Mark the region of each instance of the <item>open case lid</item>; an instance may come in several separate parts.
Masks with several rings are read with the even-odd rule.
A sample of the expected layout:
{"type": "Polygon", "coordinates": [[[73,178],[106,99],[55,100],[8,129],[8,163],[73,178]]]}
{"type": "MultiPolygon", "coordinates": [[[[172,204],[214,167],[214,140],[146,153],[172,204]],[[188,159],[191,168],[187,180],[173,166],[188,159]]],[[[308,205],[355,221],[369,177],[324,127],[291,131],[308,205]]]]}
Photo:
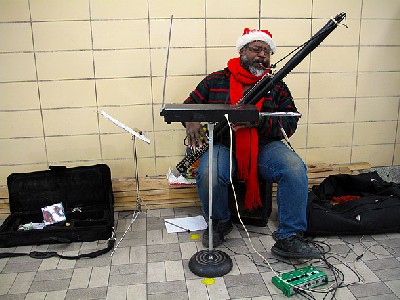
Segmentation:
{"type": "Polygon", "coordinates": [[[37,171],[29,173],[14,173],[8,176],[7,182],[9,194],[10,213],[23,212],[30,212],[39,211],[43,207],[57,203],[62,202],[66,212],[75,208],[95,207],[109,209],[113,209],[113,197],[110,168],[104,164],[98,164],[91,166],[82,166],[70,168],[63,167],[50,167],[50,170],[41,171],[37,171]]]}

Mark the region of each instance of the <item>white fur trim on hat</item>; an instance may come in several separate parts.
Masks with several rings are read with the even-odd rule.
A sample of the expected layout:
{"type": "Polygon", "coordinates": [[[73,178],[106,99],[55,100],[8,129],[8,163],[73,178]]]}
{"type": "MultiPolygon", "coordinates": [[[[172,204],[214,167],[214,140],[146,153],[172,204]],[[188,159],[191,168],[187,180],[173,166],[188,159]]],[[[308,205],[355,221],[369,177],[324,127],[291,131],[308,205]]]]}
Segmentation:
{"type": "Polygon", "coordinates": [[[242,36],[237,39],[236,43],[236,47],[238,52],[246,45],[254,41],[262,41],[266,43],[270,46],[273,55],[274,52],[275,54],[276,49],[276,45],[272,38],[272,36],[268,31],[254,30],[250,30],[246,27],[242,36]],[[265,33],[268,32],[269,34],[265,33]]]}

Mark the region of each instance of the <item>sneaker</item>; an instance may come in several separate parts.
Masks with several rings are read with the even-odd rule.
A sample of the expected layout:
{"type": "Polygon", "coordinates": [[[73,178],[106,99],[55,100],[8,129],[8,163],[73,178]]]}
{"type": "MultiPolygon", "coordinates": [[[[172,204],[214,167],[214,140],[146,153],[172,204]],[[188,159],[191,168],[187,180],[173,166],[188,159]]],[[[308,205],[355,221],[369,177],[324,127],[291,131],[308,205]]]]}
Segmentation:
{"type": "MultiPolygon", "coordinates": [[[[217,247],[221,245],[225,240],[225,236],[229,234],[233,227],[232,223],[230,220],[226,222],[218,222],[218,220],[214,220],[213,223],[213,247],[217,247]]],[[[202,243],[204,247],[209,247],[209,229],[207,226],[207,228],[204,232],[202,238],[202,243]]]]}
{"type": "Polygon", "coordinates": [[[285,239],[278,239],[275,244],[270,250],[275,254],[283,257],[294,258],[303,258],[307,259],[320,258],[321,254],[315,246],[310,245],[308,241],[300,234],[296,234],[285,239]]]}

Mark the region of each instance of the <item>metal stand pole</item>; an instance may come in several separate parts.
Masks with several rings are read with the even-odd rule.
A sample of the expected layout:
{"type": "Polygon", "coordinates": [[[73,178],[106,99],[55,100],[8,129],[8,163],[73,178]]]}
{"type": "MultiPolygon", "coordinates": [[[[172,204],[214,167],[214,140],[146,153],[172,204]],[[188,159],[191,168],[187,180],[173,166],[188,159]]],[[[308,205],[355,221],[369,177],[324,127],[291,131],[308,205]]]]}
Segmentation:
{"type": "Polygon", "coordinates": [[[211,278],[214,277],[219,277],[228,274],[231,270],[233,266],[231,258],[223,251],[213,249],[213,218],[212,213],[213,209],[213,194],[212,190],[213,184],[213,137],[214,123],[208,122],[209,159],[209,221],[208,225],[209,233],[209,250],[201,250],[192,256],[189,262],[189,268],[194,274],[198,276],[211,278]]]}

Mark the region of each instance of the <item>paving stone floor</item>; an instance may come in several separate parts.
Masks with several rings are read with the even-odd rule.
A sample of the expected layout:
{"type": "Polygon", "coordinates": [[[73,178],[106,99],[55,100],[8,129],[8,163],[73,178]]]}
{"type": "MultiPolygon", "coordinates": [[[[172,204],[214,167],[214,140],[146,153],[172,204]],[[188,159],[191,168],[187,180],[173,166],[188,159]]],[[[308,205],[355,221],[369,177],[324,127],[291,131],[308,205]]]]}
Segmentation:
{"type": "MultiPolygon", "coordinates": [[[[284,272],[312,264],[329,275],[330,284],[320,287],[321,293],[313,292],[308,297],[296,295],[288,299],[332,299],[332,293],[327,294],[323,291],[334,282],[334,274],[322,260],[305,261],[280,259],[271,254],[270,249],[274,242],[270,233],[276,229],[276,214],[274,210],[267,227],[248,227],[251,243],[243,230],[236,226],[223,246],[217,248],[228,254],[233,261],[233,271],[222,277],[215,278],[215,283],[206,285],[188,269],[188,260],[202,248],[201,239],[192,240],[194,233],[167,233],[163,219],[169,218],[200,215],[200,207],[152,210],[147,213],[140,213],[111,257],[111,252],[93,259],[68,260],[56,258],[38,259],[23,257],[0,259],[0,299],[133,299],[137,300],[146,299],[154,300],[163,299],[188,299],[192,300],[203,299],[287,299],[271,282],[274,272],[284,272]],[[271,268],[265,263],[255,250],[266,258],[271,268]]],[[[328,244],[330,249],[326,256],[327,261],[344,275],[342,286],[335,294],[336,299],[400,299],[400,234],[388,234],[357,236],[342,236],[320,237],[315,240],[328,244]]],[[[42,251],[49,250],[71,255],[88,252],[105,247],[106,241],[10,248],[0,248],[0,252],[42,251]]],[[[116,213],[117,243],[133,219],[133,212],[116,213]]]]}

